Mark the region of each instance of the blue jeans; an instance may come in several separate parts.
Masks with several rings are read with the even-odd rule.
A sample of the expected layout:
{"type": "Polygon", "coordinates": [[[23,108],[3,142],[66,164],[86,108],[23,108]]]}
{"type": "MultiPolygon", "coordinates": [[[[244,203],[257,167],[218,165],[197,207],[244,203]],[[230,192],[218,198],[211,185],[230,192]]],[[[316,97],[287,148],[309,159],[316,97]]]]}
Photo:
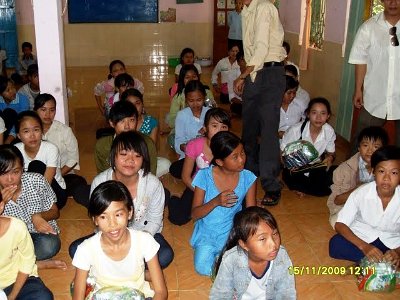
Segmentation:
{"type": "MultiPolygon", "coordinates": [[[[50,300],[54,299],[52,292],[47,288],[39,277],[30,276],[27,279],[21,289],[17,297],[18,300],[50,300]]],[[[11,292],[13,288],[14,284],[12,284],[4,289],[5,294],[8,296],[11,292]]]]}
{"type": "Polygon", "coordinates": [[[49,259],[56,255],[60,250],[61,246],[61,241],[59,235],[39,233],[30,233],[34,246],[35,255],[38,261],[43,260],[49,259]]]}
{"type": "MultiPolygon", "coordinates": [[[[364,253],[353,244],[349,241],[339,234],[336,234],[330,239],[329,244],[329,254],[332,258],[339,259],[347,260],[355,262],[358,262],[365,256],[364,253]]],[[[390,249],[383,244],[379,238],[369,244],[374,246],[380,250],[384,253],[390,249]]]]}
{"type": "MultiPolygon", "coordinates": [[[[159,263],[162,269],[166,268],[172,261],[174,257],[174,253],[172,248],[169,244],[159,232],[154,235],[154,239],[160,244],[160,248],[158,252],[158,257],[159,263]]],[[[93,236],[95,233],[86,236],[78,239],[71,243],[69,247],[69,254],[72,259],[74,259],[73,258],[78,246],[85,240],[93,236]]]]}

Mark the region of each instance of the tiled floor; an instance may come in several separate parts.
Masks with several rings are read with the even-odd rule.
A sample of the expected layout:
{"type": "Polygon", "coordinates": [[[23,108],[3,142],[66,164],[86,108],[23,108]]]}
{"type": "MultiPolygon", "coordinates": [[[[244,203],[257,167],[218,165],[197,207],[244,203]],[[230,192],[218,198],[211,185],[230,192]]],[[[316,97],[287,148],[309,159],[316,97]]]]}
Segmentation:
{"type": "MultiPolygon", "coordinates": [[[[287,249],[295,266],[348,266],[349,262],[331,260],[328,255],[328,240],[334,233],[328,222],[328,211],[326,205],[326,198],[307,197],[300,199],[284,187],[281,203],[270,209],[277,219],[282,237],[282,243],[287,249]]],[[[104,78],[107,68],[98,68],[71,68],[67,69],[68,83],[74,94],[69,100],[70,108],[71,124],[78,138],[81,158],[81,173],[90,182],[96,174],[93,157],[93,149],[95,141],[95,130],[102,125],[102,118],[97,110],[92,93],[94,83],[104,78]]],[[[172,225],[165,217],[163,233],[175,251],[175,258],[171,265],[164,271],[169,292],[169,299],[208,299],[211,282],[209,278],[197,275],[193,267],[193,252],[188,242],[194,225],[191,223],[181,226],[172,225]]],[[[56,299],[70,299],[69,285],[75,274],[67,251],[69,244],[77,238],[92,232],[93,226],[84,208],[70,198],[67,205],[61,212],[61,216],[58,222],[61,228],[62,248],[57,258],[66,260],[68,266],[68,270],[43,270],[40,274],[47,286],[54,292],[56,299]]],[[[375,294],[358,292],[353,276],[325,275],[305,275],[296,277],[297,299],[400,299],[400,290],[387,294],[375,294]]],[[[160,67],[136,67],[127,69],[145,83],[145,105],[150,114],[162,121],[169,104],[167,92],[173,81],[173,70],[160,67]]],[[[181,193],[184,185],[167,175],[163,179],[164,184],[173,193],[181,193]]],[[[159,154],[173,160],[175,155],[166,147],[166,136],[160,136],[159,154]]],[[[346,154],[347,146],[344,141],[338,140],[338,160],[343,160],[346,154]]],[[[241,123],[239,119],[233,119],[233,132],[240,134],[241,123]]],[[[204,69],[202,81],[209,83],[211,69],[204,69]]],[[[258,188],[258,195],[262,197],[262,191],[258,188]]]]}

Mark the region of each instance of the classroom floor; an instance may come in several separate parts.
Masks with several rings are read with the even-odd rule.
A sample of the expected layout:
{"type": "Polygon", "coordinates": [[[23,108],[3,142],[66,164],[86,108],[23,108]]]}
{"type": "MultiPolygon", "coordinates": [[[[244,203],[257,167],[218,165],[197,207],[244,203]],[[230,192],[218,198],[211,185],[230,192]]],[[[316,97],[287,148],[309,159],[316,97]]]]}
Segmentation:
{"type": "MultiPolygon", "coordinates": [[[[328,222],[328,211],[325,198],[309,197],[299,198],[285,187],[282,192],[282,199],[278,205],[269,209],[278,221],[283,244],[286,248],[295,266],[313,267],[326,266],[350,266],[349,262],[330,259],[328,255],[328,241],[334,233],[328,222]]],[[[92,91],[95,83],[103,80],[107,73],[107,67],[67,68],[67,83],[73,94],[69,99],[70,123],[79,141],[81,173],[90,183],[96,174],[93,156],[96,129],[102,126],[104,122],[96,106],[92,91]]],[[[169,299],[193,300],[208,299],[211,282],[209,278],[197,275],[193,267],[193,253],[189,243],[193,227],[192,222],[183,226],[172,225],[165,217],[163,234],[175,251],[174,261],[164,272],[169,293],[169,299]]],[[[93,223],[87,216],[86,209],[70,198],[66,206],[62,211],[58,223],[61,229],[62,248],[56,258],[65,260],[68,266],[68,270],[41,270],[40,275],[45,283],[53,292],[56,300],[71,299],[69,287],[74,275],[74,268],[68,255],[68,247],[71,242],[78,238],[93,232],[93,223]]],[[[388,295],[359,292],[356,287],[355,278],[349,275],[305,275],[296,277],[297,299],[400,299],[400,289],[388,295]]],[[[173,69],[163,66],[137,66],[128,68],[128,72],[141,80],[145,86],[145,108],[162,123],[169,106],[168,91],[174,80],[173,69]]],[[[168,174],[162,180],[165,186],[174,194],[180,194],[185,187],[182,183],[174,179],[168,174]]],[[[166,144],[166,135],[161,135],[158,145],[159,155],[174,160],[175,156],[166,144]]],[[[343,161],[347,154],[348,143],[338,137],[337,150],[337,161],[343,161]]],[[[203,68],[202,82],[210,84],[211,68],[203,68]]],[[[237,118],[233,120],[233,132],[241,134],[241,120],[237,118]]],[[[258,196],[263,197],[262,190],[258,187],[258,196]]],[[[166,129],[163,123],[160,129],[166,129]]],[[[166,208],[165,216],[168,212],[166,208]]]]}

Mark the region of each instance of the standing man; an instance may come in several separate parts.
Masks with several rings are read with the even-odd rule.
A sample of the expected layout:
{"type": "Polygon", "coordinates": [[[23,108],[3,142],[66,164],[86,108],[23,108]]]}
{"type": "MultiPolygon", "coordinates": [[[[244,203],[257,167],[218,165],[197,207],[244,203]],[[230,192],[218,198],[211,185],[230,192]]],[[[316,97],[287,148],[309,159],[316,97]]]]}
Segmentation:
{"type": "Polygon", "coordinates": [[[280,170],[280,155],[279,142],[277,133],[279,125],[281,103],[286,84],[283,60],[285,59],[286,53],[282,45],[284,34],[283,28],[280,22],[277,9],[270,0],[244,0],[242,13],[243,46],[247,67],[235,81],[234,86],[235,92],[243,95],[243,110],[242,114],[243,122],[242,137],[247,157],[246,168],[260,175],[261,184],[266,194],[262,200],[263,205],[275,205],[279,202],[281,194],[281,185],[278,177],[280,170]],[[256,143],[260,135],[259,148],[256,143]]]}
{"type": "MultiPolygon", "coordinates": [[[[352,47],[349,60],[349,64],[355,64],[355,89],[353,97],[353,103],[357,110],[361,108],[354,137],[358,136],[362,129],[371,126],[383,126],[386,120],[395,120],[396,128],[396,145],[400,147],[400,74],[399,70],[400,64],[400,52],[399,41],[397,33],[400,29],[399,25],[400,15],[400,0],[381,0],[384,7],[384,11],[372,17],[368,20],[359,28],[352,47]]],[[[354,151],[355,148],[355,138],[352,142],[354,151]]]]}

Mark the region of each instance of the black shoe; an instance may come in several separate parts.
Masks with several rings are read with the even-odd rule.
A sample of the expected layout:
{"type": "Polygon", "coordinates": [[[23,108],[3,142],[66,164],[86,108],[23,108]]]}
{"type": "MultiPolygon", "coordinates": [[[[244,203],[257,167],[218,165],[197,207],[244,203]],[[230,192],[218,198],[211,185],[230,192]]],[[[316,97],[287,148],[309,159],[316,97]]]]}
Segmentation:
{"type": "Polygon", "coordinates": [[[278,204],[280,200],[281,196],[281,191],[275,191],[273,192],[265,192],[265,194],[261,202],[262,205],[267,206],[274,206],[278,204]]]}

